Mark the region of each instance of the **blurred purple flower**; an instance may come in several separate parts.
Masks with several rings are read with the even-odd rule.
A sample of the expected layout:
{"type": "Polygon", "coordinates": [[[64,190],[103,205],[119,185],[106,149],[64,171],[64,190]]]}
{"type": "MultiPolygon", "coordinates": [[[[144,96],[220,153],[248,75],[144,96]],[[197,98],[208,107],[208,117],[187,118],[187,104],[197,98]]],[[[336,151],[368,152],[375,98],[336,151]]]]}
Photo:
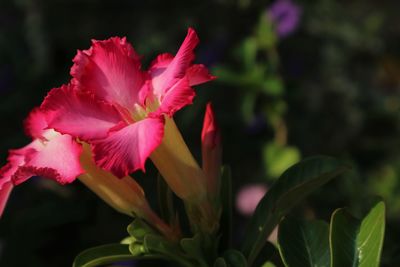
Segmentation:
{"type": "Polygon", "coordinates": [[[254,212],[259,202],[268,190],[267,186],[263,184],[250,184],[252,185],[247,185],[241,188],[236,198],[236,207],[239,212],[240,213],[245,216],[251,216],[254,212]]]}
{"type": "Polygon", "coordinates": [[[297,5],[290,0],[277,0],[268,8],[267,12],[268,16],[275,25],[278,36],[282,38],[286,37],[295,31],[299,23],[302,11],[301,7],[297,5]]]}

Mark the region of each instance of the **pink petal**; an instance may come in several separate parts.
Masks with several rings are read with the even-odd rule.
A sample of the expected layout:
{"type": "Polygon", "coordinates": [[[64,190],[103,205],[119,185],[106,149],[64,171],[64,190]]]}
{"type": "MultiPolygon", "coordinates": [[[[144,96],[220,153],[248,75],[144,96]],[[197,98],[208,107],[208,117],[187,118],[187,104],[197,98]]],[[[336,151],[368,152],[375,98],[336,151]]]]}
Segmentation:
{"type": "Polygon", "coordinates": [[[174,113],[182,108],[187,105],[192,104],[195,94],[194,90],[190,87],[187,79],[183,78],[178,81],[171,89],[167,91],[165,95],[162,97],[160,106],[158,110],[153,114],[166,114],[170,117],[172,117],[174,113]]]}
{"type": "Polygon", "coordinates": [[[11,192],[13,188],[13,184],[10,182],[9,182],[5,184],[0,188],[0,217],[1,217],[3,213],[7,202],[11,192]]]}
{"type": "Polygon", "coordinates": [[[36,140],[26,146],[22,148],[9,151],[9,155],[7,159],[7,164],[0,169],[0,188],[9,182],[11,182],[14,175],[18,170],[20,166],[24,165],[27,161],[31,159],[33,155],[37,152],[37,149],[41,148],[40,141],[36,140]]]}
{"type": "Polygon", "coordinates": [[[11,178],[17,170],[19,166],[19,164],[15,162],[10,162],[10,161],[0,169],[0,190],[7,184],[11,182],[12,180],[11,178]]]}
{"type": "Polygon", "coordinates": [[[172,54],[168,53],[164,53],[159,55],[158,55],[155,60],[152,61],[150,65],[150,70],[151,72],[159,70],[165,70],[174,58],[174,57],[172,54]]]}
{"type": "Polygon", "coordinates": [[[92,41],[92,46],[89,50],[79,51],[73,60],[74,64],[71,70],[71,74],[74,78],[72,82],[77,85],[82,90],[90,91],[102,99],[111,103],[117,103],[126,108],[133,108],[134,104],[138,102],[138,95],[145,79],[144,73],[140,70],[141,66],[139,57],[136,53],[131,45],[127,42],[125,38],[114,37],[103,41],[92,41]]]}
{"type": "Polygon", "coordinates": [[[34,108],[27,117],[24,122],[24,127],[26,134],[34,139],[37,138],[43,138],[43,133],[46,129],[48,126],[45,113],[39,108],[34,108]]]}
{"type": "Polygon", "coordinates": [[[62,184],[70,183],[75,180],[76,177],[83,173],[80,163],[79,158],[82,151],[81,145],[75,142],[70,135],[64,135],[58,134],[45,144],[41,150],[35,152],[25,164],[19,167],[13,177],[14,184],[19,184],[33,176],[40,176],[54,180],[62,184]]]}
{"type": "Polygon", "coordinates": [[[147,118],[129,125],[124,128],[110,134],[107,138],[94,142],[93,150],[96,163],[101,167],[112,172],[112,173],[118,177],[123,177],[139,169],[144,170],[145,162],[146,160],[153,151],[162,141],[164,130],[164,119],[159,117],[160,118],[147,118]]]}
{"type": "Polygon", "coordinates": [[[159,97],[166,93],[176,82],[184,77],[188,68],[193,60],[195,56],[193,51],[199,42],[196,32],[191,28],[189,27],[187,35],[180,48],[176,55],[165,70],[161,73],[153,71],[152,76],[152,83],[154,90],[154,94],[159,97]]]}
{"type": "Polygon", "coordinates": [[[204,65],[200,64],[196,64],[189,67],[186,72],[186,76],[189,81],[190,86],[192,86],[200,84],[216,79],[216,77],[210,74],[208,70],[204,65]]]}
{"type": "Polygon", "coordinates": [[[65,85],[60,88],[52,89],[43,102],[41,108],[45,111],[51,111],[53,115],[52,117],[48,122],[50,127],[55,129],[61,133],[66,133],[80,138],[83,140],[89,140],[107,137],[110,128],[111,129],[120,123],[122,119],[119,112],[111,105],[103,101],[96,99],[94,95],[86,92],[75,91],[72,85],[65,85]]]}
{"type": "Polygon", "coordinates": [[[18,168],[18,165],[8,162],[7,164],[3,166],[0,170],[0,189],[6,184],[10,182],[12,176],[18,168]]]}
{"type": "Polygon", "coordinates": [[[139,95],[139,104],[144,107],[145,107],[146,100],[152,97],[153,96],[152,91],[152,87],[151,82],[150,80],[146,80],[141,89],[139,95]]]}

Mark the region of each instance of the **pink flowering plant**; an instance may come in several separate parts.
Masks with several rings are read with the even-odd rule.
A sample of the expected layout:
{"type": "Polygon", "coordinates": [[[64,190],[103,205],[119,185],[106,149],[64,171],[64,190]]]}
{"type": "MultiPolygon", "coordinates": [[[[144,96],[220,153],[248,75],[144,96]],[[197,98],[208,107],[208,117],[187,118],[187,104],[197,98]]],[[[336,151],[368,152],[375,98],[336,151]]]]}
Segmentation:
{"type": "Polygon", "coordinates": [[[296,164],[283,173],[277,181],[260,195],[261,199],[254,211],[240,246],[233,242],[232,201],[232,185],[230,168],[222,165],[222,150],[221,133],[211,104],[207,104],[201,137],[202,143],[202,163],[198,164],[185,142],[173,119],[175,113],[192,102],[195,96],[193,87],[215,79],[204,65],[193,63],[195,57],[194,50],[199,42],[196,32],[190,28],[183,42],[175,55],[167,53],[157,56],[147,71],[142,69],[141,58],[125,38],[114,37],[103,41],[93,40],[90,49],[79,50],[73,60],[71,79],[68,83],[50,91],[40,106],[32,110],[25,122],[25,130],[33,141],[22,148],[9,151],[8,162],[0,169],[0,212],[3,213],[8,198],[13,188],[34,176],[41,176],[65,185],[78,179],[115,210],[133,218],[133,222],[128,227],[128,236],[119,243],[104,245],[86,250],[76,257],[73,267],[95,266],[128,260],[162,259],[179,266],[219,267],[274,266],[378,266],[383,239],[384,223],[384,205],[379,201],[364,218],[358,219],[342,208],[334,212],[330,225],[322,221],[300,221],[287,216],[292,208],[313,191],[348,169],[347,165],[328,157],[313,157],[296,164]],[[158,186],[159,215],[151,207],[142,188],[131,175],[138,171],[145,171],[145,163],[149,158],[161,174],[156,182],[158,186]],[[266,240],[279,224],[278,245],[266,240]],[[174,205],[178,200],[183,203],[185,213],[181,214],[174,205]],[[189,227],[183,227],[186,220],[189,227]]]}

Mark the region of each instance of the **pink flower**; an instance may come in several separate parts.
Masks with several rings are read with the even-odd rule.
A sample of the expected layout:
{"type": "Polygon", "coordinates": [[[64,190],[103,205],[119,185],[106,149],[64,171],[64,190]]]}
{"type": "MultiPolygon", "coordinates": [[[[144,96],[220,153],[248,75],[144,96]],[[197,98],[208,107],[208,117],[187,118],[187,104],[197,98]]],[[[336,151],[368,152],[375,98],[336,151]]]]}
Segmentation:
{"type": "Polygon", "coordinates": [[[61,184],[67,184],[72,182],[77,178],[81,181],[108,204],[120,212],[131,216],[135,215],[146,220],[167,236],[175,238],[178,233],[173,230],[160,219],[149,206],[142,188],[135,180],[128,176],[119,179],[110,173],[99,168],[94,164],[91,152],[88,144],[76,142],[74,138],[67,134],[61,134],[48,127],[47,119],[51,120],[54,113],[45,113],[37,107],[29,115],[25,122],[25,128],[26,132],[33,140],[31,143],[21,149],[11,150],[8,159],[8,163],[0,169],[0,216],[1,216],[13,186],[21,183],[34,176],[39,176],[52,179],[61,184]]]}
{"type": "Polygon", "coordinates": [[[239,212],[243,215],[247,216],[251,216],[255,210],[259,202],[263,197],[267,191],[267,187],[265,185],[261,184],[251,184],[253,185],[248,185],[241,188],[236,198],[236,206],[239,212]]]}
{"type": "Polygon", "coordinates": [[[79,159],[82,149],[80,145],[75,142],[71,136],[67,135],[63,135],[51,129],[47,129],[47,125],[44,113],[38,108],[31,112],[25,122],[25,129],[28,135],[32,137],[33,141],[25,147],[14,150],[10,150],[7,164],[0,169],[0,214],[2,213],[10,193],[14,185],[20,184],[33,176],[41,176],[52,179],[62,184],[72,183],[78,175],[84,172],[80,165],[79,159]]]}
{"type": "Polygon", "coordinates": [[[110,173],[99,168],[94,164],[88,144],[84,144],[77,143],[73,137],[67,134],[61,134],[52,129],[49,129],[46,119],[50,119],[55,114],[46,114],[37,107],[29,115],[25,122],[25,128],[26,132],[33,140],[30,144],[20,149],[10,150],[7,164],[0,169],[0,217],[2,214],[11,191],[14,186],[22,183],[33,176],[39,176],[54,180],[61,184],[67,184],[72,182],[78,178],[95,193],[107,203],[118,211],[131,216],[138,216],[154,224],[156,228],[166,235],[175,238],[176,234],[172,229],[157,217],[150,207],[145,197],[143,190],[135,180],[130,177],[125,177],[119,179],[110,173]]]}
{"type": "Polygon", "coordinates": [[[193,29],[189,29],[186,38],[175,56],[168,54],[161,54],[153,62],[147,72],[141,70],[141,65],[138,55],[125,38],[114,37],[104,41],[93,41],[90,49],[78,52],[74,59],[74,64],[71,70],[72,80],[70,84],[51,90],[42,104],[42,108],[55,114],[49,121],[50,126],[60,132],[74,136],[91,144],[96,164],[121,178],[138,169],[144,170],[145,161],[163,141],[166,116],[171,118],[175,112],[192,102],[196,92],[190,87],[214,79],[203,65],[192,64],[194,57],[193,51],[198,43],[198,37],[193,29]]]}

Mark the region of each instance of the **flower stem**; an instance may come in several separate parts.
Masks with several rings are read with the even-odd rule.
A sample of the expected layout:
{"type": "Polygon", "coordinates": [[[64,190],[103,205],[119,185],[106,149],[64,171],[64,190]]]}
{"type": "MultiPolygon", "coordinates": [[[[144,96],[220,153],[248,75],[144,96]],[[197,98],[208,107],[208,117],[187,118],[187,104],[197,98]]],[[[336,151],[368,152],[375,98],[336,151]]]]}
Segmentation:
{"type": "Polygon", "coordinates": [[[161,233],[169,240],[175,242],[179,240],[181,236],[180,231],[178,228],[174,229],[172,228],[161,219],[160,218],[151,208],[147,208],[145,214],[143,214],[143,219],[145,219],[148,223],[154,227],[161,233]]]}

